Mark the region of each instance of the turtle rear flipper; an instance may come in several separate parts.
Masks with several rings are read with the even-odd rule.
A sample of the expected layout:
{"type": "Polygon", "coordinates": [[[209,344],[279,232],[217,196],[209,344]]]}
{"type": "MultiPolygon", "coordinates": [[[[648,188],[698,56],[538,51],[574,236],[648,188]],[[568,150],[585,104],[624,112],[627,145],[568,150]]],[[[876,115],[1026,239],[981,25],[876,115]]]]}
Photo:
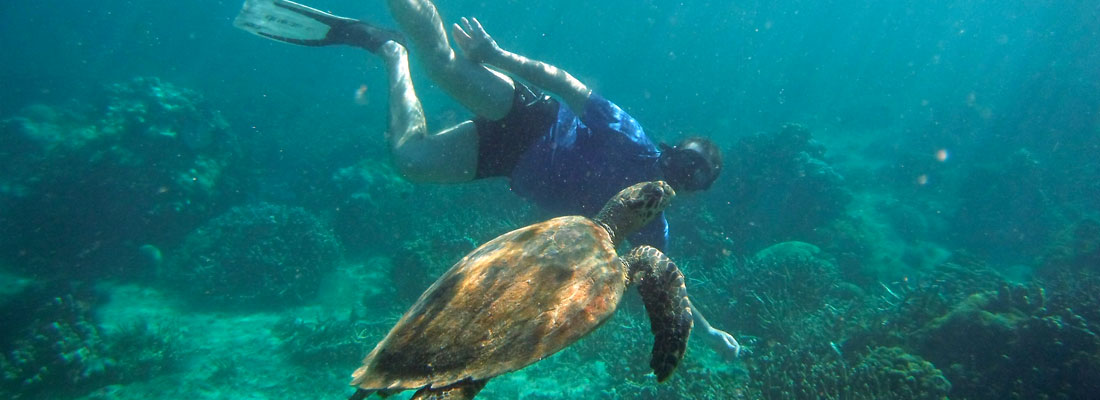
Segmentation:
{"type": "Polygon", "coordinates": [[[474,398],[475,395],[483,389],[488,380],[466,380],[448,386],[437,388],[432,388],[426,387],[417,391],[410,400],[466,400],[474,398]]]}
{"type": "Polygon", "coordinates": [[[651,324],[651,330],[655,337],[650,364],[659,382],[665,381],[673,372],[685,354],[688,338],[693,325],[693,317],[682,274],[674,262],[657,249],[649,246],[641,246],[634,249],[625,259],[628,265],[631,279],[637,286],[645,305],[651,324]]]}

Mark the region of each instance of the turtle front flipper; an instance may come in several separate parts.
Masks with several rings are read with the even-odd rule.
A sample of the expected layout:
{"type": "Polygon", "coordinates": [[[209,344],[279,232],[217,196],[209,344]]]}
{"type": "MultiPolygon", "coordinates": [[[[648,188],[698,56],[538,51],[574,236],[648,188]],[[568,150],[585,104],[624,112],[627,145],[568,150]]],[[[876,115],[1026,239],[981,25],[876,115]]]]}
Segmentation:
{"type": "Polygon", "coordinates": [[[632,283],[636,284],[643,300],[651,323],[651,330],[655,337],[650,364],[659,382],[665,381],[673,372],[685,354],[687,343],[693,324],[692,310],[687,296],[683,275],[674,262],[657,249],[649,246],[641,246],[634,249],[624,260],[627,264],[632,283]]]}
{"type": "Polygon", "coordinates": [[[475,381],[469,380],[465,380],[448,386],[437,388],[432,388],[426,387],[417,391],[410,400],[466,400],[474,398],[475,395],[483,389],[488,380],[479,380],[475,381]]]}

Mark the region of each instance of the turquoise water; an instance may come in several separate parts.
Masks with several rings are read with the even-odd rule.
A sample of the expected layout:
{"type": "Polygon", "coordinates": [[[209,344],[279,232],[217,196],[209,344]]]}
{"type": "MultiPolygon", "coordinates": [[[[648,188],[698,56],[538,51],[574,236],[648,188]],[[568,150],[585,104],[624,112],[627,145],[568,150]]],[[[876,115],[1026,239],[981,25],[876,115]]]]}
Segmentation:
{"type": "MultiPolygon", "coordinates": [[[[682,365],[670,381],[658,385],[647,367],[652,338],[639,296],[628,294],[613,319],[575,345],[526,369],[495,378],[477,398],[712,399],[743,398],[1089,398],[1099,393],[1100,356],[1100,160],[1100,6],[1085,1],[765,2],[569,2],[439,1],[445,21],[476,15],[503,47],[562,67],[639,120],[653,140],[673,142],[687,135],[708,135],[725,151],[725,171],[710,191],[679,196],[668,212],[673,237],[667,252],[684,271],[688,292],[713,325],[736,336],[748,350],[737,360],[726,359],[694,336],[682,365]]],[[[468,251],[502,233],[551,217],[510,192],[506,179],[492,179],[461,185],[415,184],[399,178],[385,149],[386,87],[382,61],[357,49],[296,47],[257,38],[231,26],[240,1],[80,3],[49,0],[0,4],[0,195],[0,397],[86,399],[187,398],[235,399],[346,398],[348,376],[425,288],[468,251]]],[[[432,130],[471,118],[428,80],[414,59],[413,72],[432,130]]],[[[310,6],[394,27],[383,2],[329,0],[310,6]]]]}

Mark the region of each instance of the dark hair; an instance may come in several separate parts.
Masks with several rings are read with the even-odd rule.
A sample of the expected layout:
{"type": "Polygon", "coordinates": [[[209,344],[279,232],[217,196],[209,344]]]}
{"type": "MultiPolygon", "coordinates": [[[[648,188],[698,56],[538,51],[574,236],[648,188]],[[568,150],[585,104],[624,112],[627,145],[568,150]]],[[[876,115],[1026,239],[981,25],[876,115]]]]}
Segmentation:
{"type": "Polygon", "coordinates": [[[684,139],[674,146],[661,143],[661,166],[664,178],[673,188],[678,190],[682,189],[690,191],[707,190],[719,175],[723,165],[721,151],[715,143],[704,137],[693,136],[684,139]]]}

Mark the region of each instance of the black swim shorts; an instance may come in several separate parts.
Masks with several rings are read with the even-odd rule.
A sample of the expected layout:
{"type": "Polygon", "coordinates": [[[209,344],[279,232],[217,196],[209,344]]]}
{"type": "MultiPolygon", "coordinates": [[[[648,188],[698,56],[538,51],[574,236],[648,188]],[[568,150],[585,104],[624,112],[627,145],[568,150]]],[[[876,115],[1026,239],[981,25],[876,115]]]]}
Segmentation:
{"type": "Polygon", "coordinates": [[[504,118],[494,121],[480,117],[473,119],[478,136],[478,163],[475,179],[500,176],[509,176],[522,155],[538,138],[548,133],[549,129],[556,121],[560,105],[558,101],[517,81],[516,80],[513,103],[510,111],[504,118]]]}

